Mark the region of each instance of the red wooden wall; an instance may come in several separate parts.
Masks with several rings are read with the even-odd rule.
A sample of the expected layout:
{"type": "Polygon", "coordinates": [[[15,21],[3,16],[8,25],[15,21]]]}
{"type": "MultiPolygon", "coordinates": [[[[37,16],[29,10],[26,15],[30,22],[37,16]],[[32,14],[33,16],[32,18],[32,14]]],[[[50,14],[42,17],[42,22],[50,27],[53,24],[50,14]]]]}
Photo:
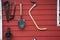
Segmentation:
{"type": "MultiPolygon", "coordinates": [[[[45,27],[49,29],[45,31],[38,31],[34,24],[33,23],[29,15],[28,14],[28,8],[29,10],[32,5],[30,2],[30,0],[22,0],[23,6],[23,19],[25,19],[25,29],[21,30],[18,26],[18,21],[20,17],[19,11],[20,12],[19,6],[20,0],[15,0],[17,4],[16,6],[17,8],[14,20],[10,21],[9,24],[6,20],[6,17],[5,12],[3,7],[3,14],[2,12],[3,16],[3,40],[6,40],[5,35],[5,34],[7,30],[8,25],[11,29],[11,33],[12,31],[13,36],[12,40],[32,40],[33,37],[36,37],[37,39],[38,40],[60,40],[60,28],[58,27],[57,26],[57,0],[34,0],[37,1],[38,4],[37,5],[32,12],[32,14],[34,18],[39,26],[40,27],[45,27]]],[[[12,2],[12,0],[9,1],[12,2]]]]}

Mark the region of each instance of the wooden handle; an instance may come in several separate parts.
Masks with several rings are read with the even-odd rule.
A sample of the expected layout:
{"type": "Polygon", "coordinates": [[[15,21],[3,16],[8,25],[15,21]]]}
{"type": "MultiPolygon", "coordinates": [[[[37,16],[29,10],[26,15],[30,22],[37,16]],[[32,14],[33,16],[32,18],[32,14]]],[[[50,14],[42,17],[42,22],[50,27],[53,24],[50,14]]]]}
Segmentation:
{"type": "Polygon", "coordinates": [[[34,5],[29,9],[29,15],[31,18],[33,22],[38,30],[47,30],[47,28],[39,28],[39,27],[35,21],[31,14],[32,9],[36,6],[36,4],[32,4],[34,5]]]}
{"type": "Polygon", "coordinates": [[[20,15],[22,15],[22,3],[20,3],[20,15]]]}

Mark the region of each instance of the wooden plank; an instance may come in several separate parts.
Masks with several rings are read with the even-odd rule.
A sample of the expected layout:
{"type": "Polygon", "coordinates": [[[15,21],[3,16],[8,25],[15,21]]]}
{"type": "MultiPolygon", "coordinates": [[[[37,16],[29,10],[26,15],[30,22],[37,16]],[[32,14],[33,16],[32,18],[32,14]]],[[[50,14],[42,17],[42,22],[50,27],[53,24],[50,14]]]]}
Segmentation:
{"type": "MultiPolygon", "coordinates": [[[[39,25],[56,25],[58,23],[55,21],[37,21],[35,22],[39,25]]],[[[5,22],[4,20],[3,25],[18,25],[18,21],[10,21],[8,24],[6,20],[5,22]]],[[[33,25],[35,24],[31,21],[25,21],[25,25],[33,25]]]]}
{"type": "MultiPolygon", "coordinates": [[[[53,19],[56,19],[57,18],[57,15],[32,15],[35,20],[40,20],[41,22],[42,20],[47,19],[45,21],[48,21],[48,19],[51,19],[51,21],[53,21],[53,19]],[[41,19],[43,19],[41,20],[41,19]]],[[[25,20],[30,20],[31,21],[31,19],[29,15],[26,16],[25,15],[23,15],[23,19],[25,19],[25,20]]],[[[15,16],[15,18],[14,19],[15,21],[18,21],[20,19],[20,15],[19,16],[15,16]]],[[[3,16],[3,20],[5,20],[6,21],[6,16],[3,16]]],[[[56,21],[56,20],[55,20],[56,21]]]]}
{"type": "MultiPolygon", "coordinates": [[[[36,36],[37,40],[60,40],[60,37],[37,37],[36,36]]],[[[13,37],[12,40],[32,40],[34,38],[32,37],[13,37]]],[[[4,40],[6,40],[5,36],[3,39],[4,40]]]]}
{"type": "MultiPolygon", "coordinates": [[[[55,5],[40,5],[36,4],[38,5],[33,9],[56,9],[58,7],[55,5]]],[[[30,9],[32,5],[23,5],[23,9],[24,9],[30,9]],[[26,7],[27,7],[28,8],[26,8],[26,7]]],[[[19,6],[17,6],[17,9],[19,9],[19,6]]]]}
{"type": "MultiPolygon", "coordinates": [[[[34,10],[30,13],[33,15],[42,15],[40,14],[45,15],[56,15],[57,11],[55,10],[34,10]]],[[[29,15],[28,12],[28,10],[23,10],[23,15],[29,15]]],[[[15,16],[17,15],[21,15],[19,13],[21,12],[16,10],[15,16]]],[[[5,11],[4,10],[2,14],[5,15],[5,11]]]]}
{"type": "MultiPolygon", "coordinates": [[[[35,0],[39,3],[37,4],[48,4],[46,3],[51,4],[55,4],[56,2],[56,0],[37,0],[39,1],[35,0]]],[[[30,0],[28,2],[26,1],[24,0],[23,3],[23,5],[25,1],[27,3],[25,4],[29,3],[30,0]]]]}
{"type": "MultiPolygon", "coordinates": [[[[7,31],[6,30],[9,26],[11,29],[11,31],[21,31],[21,29],[17,26],[19,25],[13,25],[15,26],[9,25],[3,25],[3,31],[7,31]]],[[[48,28],[49,29],[45,31],[60,31],[60,28],[56,26],[38,26],[43,28],[44,27],[48,28]]],[[[32,26],[25,26],[24,30],[27,31],[37,31],[38,30],[34,25],[32,26]]]]}
{"type": "MultiPolygon", "coordinates": [[[[39,5],[37,4],[37,6],[34,9],[56,9],[57,8],[57,5],[39,5]]],[[[32,5],[23,5],[23,9],[30,9],[32,5]],[[28,6],[28,7],[27,6],[28,6]],[[27,8],[26,8],[27,7],[27,8]]],[[[18,8],[15,9],[19,10],[20,8],[18,4],[16,7],[18,8]]],[[[13,8],[12,9],[14,9],[14,6],[12,6],[13,8]]],[[[4,8],[3,8],[4,9],[4,8]]]]}
{"type": "MultiPolygon", "coordinates": [[[[37,40],[59,40],[60,38],[60,37],[37,37],[36,36],[37,40]]],[[[34,38],[32,37],[13,37],[13,39],[11,40],[32,40],[34,38]]],[[[5,40],[6,40],[6,38],[2,38],[5,40]]]]}
{"type": "MultiPolygon", "coordinates": [[[[18,36],[22,37],[25,36],[23,37],[28,36],[51,36],[49,37],[53,36],[56,37],[56,36],[60,36],[60,31],[26,31],[23,30],[19,31],[12,31],[10,32],[14,35],[12,36],[18,36]]],[[[4,31],[3,35],[4,33],[3,37],[5,35],[6,31],[4,31]]]]}
{"type": "MultiPolygon", "coordinates": [[[[57,5],[40,5],[36,4],[38,5],[33,9],[56,9],[57,7],[57,5]]],[[[32,5],[23,5],[23,9],[25,9],[29,10],[30,9],[32,5]]],[[[20,10],[20,6],[18,4],[16,7],[16,10],[20,10]]],[[[12,4],[12,10],[14,10],[14,6],[12,4]]],[[[3,9],[4,9],[4,8],[3,7],[3,9]]]]}
{"type": "MultiPolygon", "coordinates": [[[[56,4],[57,0],[37,0],[39,1],[35,0],[38,4],[56,4]]],[[[23,0],[22,3],[25,4],[31,4],[30,1],[31,0],[23,0]]],[[[20,0],[15,0],[18,5],[20,2],[20,0]]],[[[9,1],[12,2],[12,0],[9,1]]]]}

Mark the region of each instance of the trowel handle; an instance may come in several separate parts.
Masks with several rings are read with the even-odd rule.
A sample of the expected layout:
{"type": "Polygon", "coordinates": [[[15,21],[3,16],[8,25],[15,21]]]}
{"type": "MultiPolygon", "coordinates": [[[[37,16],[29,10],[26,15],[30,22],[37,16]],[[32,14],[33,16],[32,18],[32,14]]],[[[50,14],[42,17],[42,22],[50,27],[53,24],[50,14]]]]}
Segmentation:
{"type": "Polygon", "coordinates": [[[20,16],[22,16],[22,3],[20,3],[20,16]]]}

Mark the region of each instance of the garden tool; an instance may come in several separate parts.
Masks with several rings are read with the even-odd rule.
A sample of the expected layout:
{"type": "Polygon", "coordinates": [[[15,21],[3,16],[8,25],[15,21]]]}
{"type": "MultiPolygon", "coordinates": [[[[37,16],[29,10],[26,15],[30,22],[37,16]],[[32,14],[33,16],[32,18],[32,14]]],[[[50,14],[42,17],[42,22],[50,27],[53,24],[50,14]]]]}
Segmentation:
{"type": "Polygon", "coordinates": [[[31,40],[37,40],[35,37],[31,40]]]}
{"type": "Polygon", "coordinates": [[[10,9],[10,5],[11,6],[9,1],[5,1],[4,3],[4,7],[6,15],[7,22],[8,22],[13,19],[14,19],[16,8],[16,3],[14,1],[14,11],[13,16],[10,9]]]}
{"type": "Polygon", "coordinates": [[[14,2],[14,9],[13,16],[10,12],[10,19],[8,20],[10,20],[14,19],[16,10],[16,2],[14,2]]]}
{"type": "Polygon", "coordinates": [[[9,1],[5,1],[4,3],[4,7],[6,14],[6,18],[8,22],[9,20],[9,15],[10,5],[9,1]]]}
{"type": "Polygon", "coordinates": [[[20,20],[18,20],[18,24],[19,28],[23,29],[24,28],[24,24],[25,22],[23,18],[22,20],[22,3],[20,3],[20,20]]]}
{"type": "Polygon", "coordinates": [[[10,28],[8,28],[8,30],[6,34],[5,35],[6,39],[9,40],[12,38],[12,34],[10,30],[10,28]]]}
{"type": "Polygon", "coordinates": [[[33,3],[33,5],[29,10],[29,15],[35,25],[38,30],[47,30],[47,28],[39,28],[39,27],[31,14],[32,9],[35,7],[36,7],[37,3],[31,0],[31,3],[33,3]]]}

